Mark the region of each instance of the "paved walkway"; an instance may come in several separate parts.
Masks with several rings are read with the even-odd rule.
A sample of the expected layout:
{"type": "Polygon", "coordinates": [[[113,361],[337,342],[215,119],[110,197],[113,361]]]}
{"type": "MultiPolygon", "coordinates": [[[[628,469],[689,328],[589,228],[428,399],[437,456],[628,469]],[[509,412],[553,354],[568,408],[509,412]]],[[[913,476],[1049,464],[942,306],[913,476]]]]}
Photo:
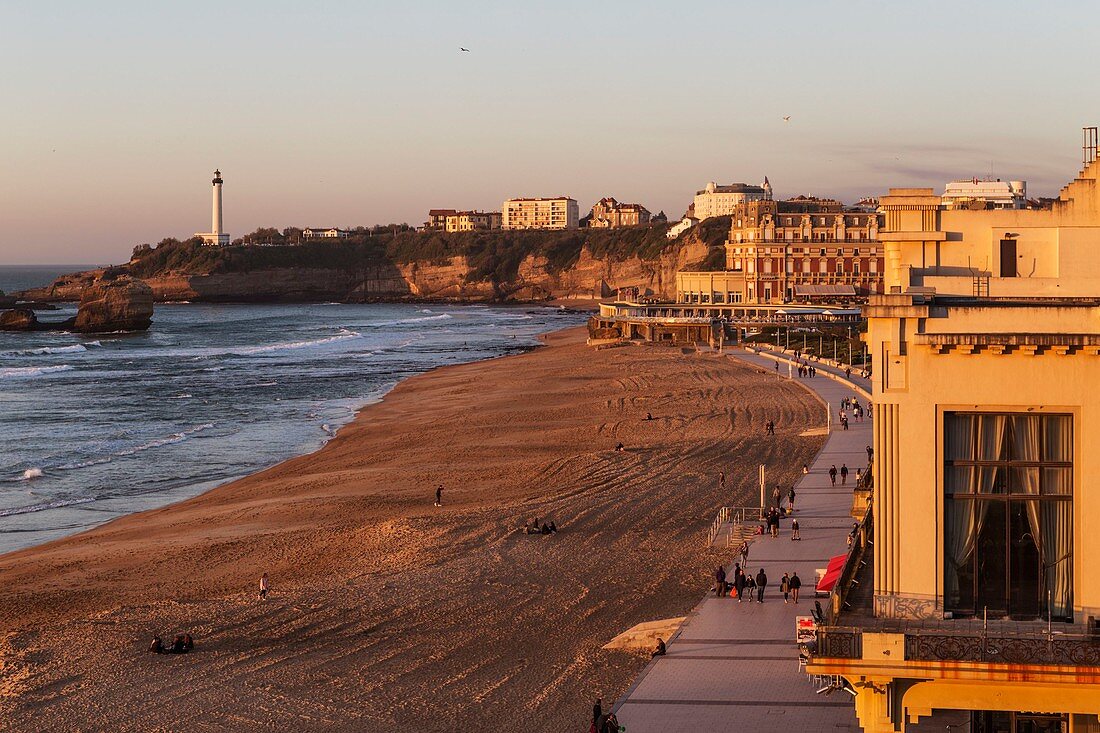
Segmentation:
{"type": "MultiPolygon", "coordinates": [[[[871,421],[853,422],[845,432],[834,419],[834,429],[806,475],[796,485],[796,513],[801,526],[802,542],[790,541],[789,522],[783,522],[779,539],[759,536],[750,548],[748,567],[753,574],[763,565],[769,580],[764,604],[714,597],[713,591],[697,605],[677,634],[669,642],[667,655],[651,662],[616,706],[617,717],[630,733],[655,733],[661,731],[701,731],[860,730],[849,695],[816,695],[809,678],[799,666],[795,635],[795,616],[811,614],[815,568],[824,568],[829,558],[847,551],[847,535],[854,523],[849,514],[856,468],[866,467],[866,446],[871,443],[871,421]],[[797,571],[803,583],[801,603],[784,605],[778,588],[783,572],[797,571]],[[828,469],[846,463],[851,473],[846,487],[831,486],[828,469]]],[[[837,409],[843,398],[853,396],[852,386],[820,376],[799,381],[837,409]]],[[[738,351],[730,357],[774,370],[774,358],[738,351]]],[[[726,560],[733,565],[732,549],[726,560]]]]}

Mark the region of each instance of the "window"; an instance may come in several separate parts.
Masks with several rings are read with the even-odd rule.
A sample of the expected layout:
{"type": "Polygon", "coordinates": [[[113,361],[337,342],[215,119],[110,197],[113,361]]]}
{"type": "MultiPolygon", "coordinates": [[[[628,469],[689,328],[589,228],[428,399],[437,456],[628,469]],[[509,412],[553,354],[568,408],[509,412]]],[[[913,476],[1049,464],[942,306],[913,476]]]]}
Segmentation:
{"type": "Polygon", "coordinates": [[[843,274],[844,270],[844,263],[841,258],[837,258],[835,262],[836,270],[836,274],[843,274]]]}
{"type": "Polygon", "coordinates": [[[821,248],[819,254],[822,257],[826,256],[826,250],[825,248],[821,248]]]}
{"type": "Polygon", "coordinates": [[[972,733],[1063,733],[1069,729],[1069,715],[1065,713],[1043,713],[996,711],[971,711],[968,731],[972,733]]]}
{"type": "Polygon", "coordinates": [[[728,295],[728,303],[742,303],[742,292],[729,292],[728,295]]]}
{"type": "Polygon", "coordinates": [[[1023,619],[1049,618],[1072,621],[1073,605],[1072,571],[1073,426],[1070,414],[966,413],[946,413],[944,424],[944,608],[958,615],[1006,616],[1023,619]]]}

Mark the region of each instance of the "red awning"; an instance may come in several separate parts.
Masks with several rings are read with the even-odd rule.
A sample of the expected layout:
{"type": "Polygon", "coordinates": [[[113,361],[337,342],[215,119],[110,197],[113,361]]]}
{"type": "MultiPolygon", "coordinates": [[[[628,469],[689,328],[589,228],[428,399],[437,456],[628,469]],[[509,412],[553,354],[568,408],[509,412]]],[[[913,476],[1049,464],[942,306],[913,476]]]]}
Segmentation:
{"type": "Polygon", "coordinates": [[[843,553],[830,559],[825,573],[821,580],[818,582],[815,591],[821,593],[827,593],[831,591],[839,579],[848,555],[843,553]]]}

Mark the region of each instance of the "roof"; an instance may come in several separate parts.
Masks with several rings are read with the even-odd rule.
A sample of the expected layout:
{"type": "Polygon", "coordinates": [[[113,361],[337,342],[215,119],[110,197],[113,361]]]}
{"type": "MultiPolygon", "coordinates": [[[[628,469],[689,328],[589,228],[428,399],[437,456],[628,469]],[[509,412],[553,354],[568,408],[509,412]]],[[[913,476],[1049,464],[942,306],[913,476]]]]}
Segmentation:
{"type": "MultiPolygon", "coordinates": [[[[764,194],[764,189],[760,186],[742,183],[736,183],[732,184],[715,186],[713,193],[755,193],[764,194]]],[[[697,191],[696,195],[701,195],[711,192],[706,189],[697,191]]]]}
{"type": "Polygon", "coordinates": [[[853,286],[849,285],[821,285],[806,284],[802,285],[795,285],[795,296],[855,296],[856,294],[853,286]]]}
{"type": "Polygon", "coordinates": [[[429,209],[429,216],[437,216],[452,215],[458,212],[453,209],[429,209]]]}
{"type": "Polygon", "coordinates": [[[562,200],[575,202],[575,199],[565,196],[557,196],[555,197],[519,197],[507,199],[506,203],[514,202],[541,201],[557,201],[562,200]]]}

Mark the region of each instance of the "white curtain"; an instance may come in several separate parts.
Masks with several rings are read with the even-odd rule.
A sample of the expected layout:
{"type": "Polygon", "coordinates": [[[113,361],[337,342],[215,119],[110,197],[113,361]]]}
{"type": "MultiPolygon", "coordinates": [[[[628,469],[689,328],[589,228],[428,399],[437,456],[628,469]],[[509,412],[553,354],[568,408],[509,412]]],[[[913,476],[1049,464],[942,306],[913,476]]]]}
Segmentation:
{"type": "MultiPolygon", "coordinates": [[[[944,598],[946,603],[954,605],[959,602],[960,590],[959,571],[970,562],[975,542],[975,502],[971,500],[959,500],[947,499],[945,550],[946,557],[944,598]]],[[[971,461],[976,458],[975,444],[976,416],[965,414],[950,414],[945,417],[945,455],[948,460],[971,461]]],[[[945,467],[945,477],[950,494],[974,493],[976,486],[976,468],[972,466],[945,467]]]]}

